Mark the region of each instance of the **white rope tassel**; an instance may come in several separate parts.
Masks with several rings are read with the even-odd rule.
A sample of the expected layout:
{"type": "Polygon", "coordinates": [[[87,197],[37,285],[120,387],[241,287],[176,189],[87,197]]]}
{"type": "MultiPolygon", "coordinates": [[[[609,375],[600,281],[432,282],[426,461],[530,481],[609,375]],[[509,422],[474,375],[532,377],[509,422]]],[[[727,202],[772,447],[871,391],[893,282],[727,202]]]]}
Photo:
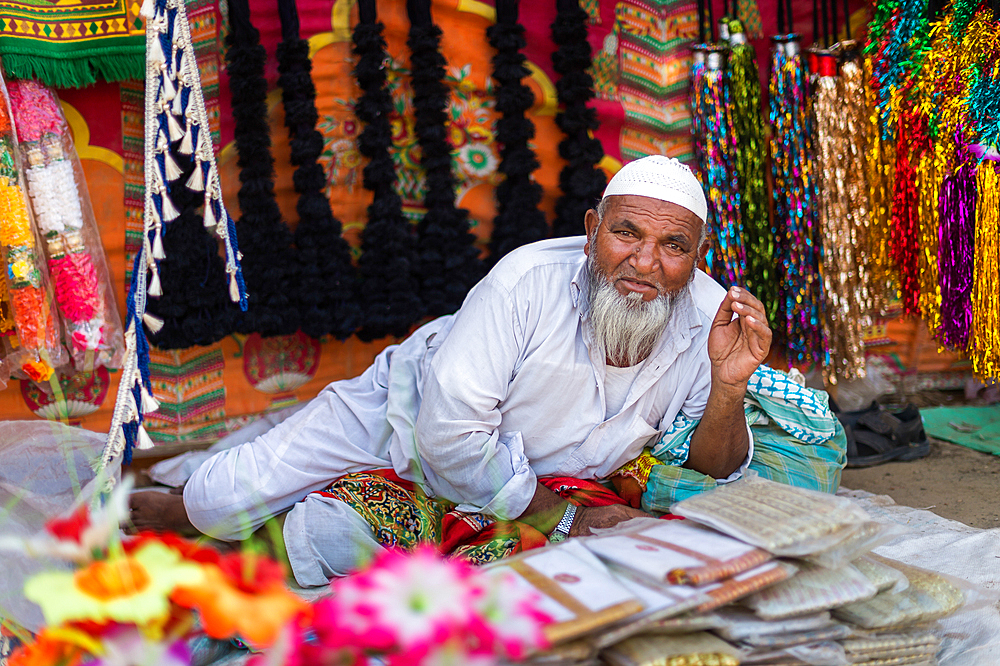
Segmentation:
{"type": "Polygon", "coordinates": [[[141,423],[138,427],[137,439],[136,444],[136,448],[142,450],[147,450],[152,449],[155,445],[153,441],[144,428],[141,423]]]}
{"type": "Polygon", "coordinates": [[[158,35],[154,35],[154,37],[151,41],[151,46],[147,56],[148,62],[152,63],[158,66],[165,65],[166,61],[165,55],[163,51],[161,42],[158,35]]]}
{"type": "Polygon", "coordinates": [[[180,82],[177,93],[172,102],[171,111],[173,114],[179,116],[184,115],[186,110],[184,106],[182,93],[183,87],[183,82],[180,82]]]}
{"type": "Polygon", "coordinates": [[[186,184],[189,189],[193,191],[204,191],[204,176],[202,168],[202,160],[196,160],[196,165],[194,170],[188,180],[186,184]]]}
{"type": "Polygon", "coordinates": [[[166,188],[162,188],[160,192],[162,201],[164,221],[172,221],[181,215],[170,198],[166,188]]]}
{"type": "Polygon", "coordinates": [[[141,400],[144,414],[149,414],[155,412],[159,409],[159,403],[150,393],[145,386],[140,384],[140,388],[141,400]]]}
{"type": "Polygon", "coordinates": [[[211,200],[207,199],[205,204],[204,225],[207,228],[211,228],[216,226],[217,222],[214,212],[211,200]]]}
{"type": "Polygon", "coordinates": [[[170,140],[172,142],[180,140],[185,136],[185,127],[182,125],[177,116],[171,113],[166,108],[164,109],[167,120],[170,140]]]}
{"type": "Polygon", "coordinates": [[[158,333],[164,327],[164,320],[156,316],[149,313],[144,313],[142,317],[144,323],[151,333],[154,334],[158,333]]]}
{"type": "Polygon", "coordinates": [[[152,277],[147,292],[148,295],[154,297],[158,297],[162,296],[162,289],[158,272],[155,268],[152,271],[152,277]]]}
{"type": "Polygon", "coordinates": [[[154,259],[161,260],[166,257],[163,246],[161,226],[157,225],[155,229],[151,253],[154,259]]]}
{"type": "Polygon", "coordinates": [[[177,152],[184,155],[191,155],[193,152],[193,132],[194,124],[188,119],[186,130],[184,134],[183,139],[177,149],[177,152]]]}
{"type": "Polygon", "coordinates": [[[162,83],[162,93],[161,98],[166,101],[170,101],[174,99],[177,93],[176,89],[172,81],[166,64],[161,66],[162,75],[161,79],[162,83]]]}
{"type": "MultiPolygon", "coordinates": [[[[170,152],[168,151],[164,151],[165,176],[167,181],[173,182],[179,179],[183,174],[180,168],[170,152]]],[[[166,215],[166,207],[164,207],[164,215],[169,220],[174,219],[166,215]]]]}
{"type": "Polygon", "coordinates": [[[139,14],[144,18],[148,20],[153,18],[155,15],[155,5],[153,0],[144,0],[141,6],[139,14]]]}
{"type": "Polygon", "coordinates": [[[236,278],[235,273],[230,273],[229,289],[229,293],[231,300],[235,303],[240,303],[240,295],[238,285],[236,278]]]}

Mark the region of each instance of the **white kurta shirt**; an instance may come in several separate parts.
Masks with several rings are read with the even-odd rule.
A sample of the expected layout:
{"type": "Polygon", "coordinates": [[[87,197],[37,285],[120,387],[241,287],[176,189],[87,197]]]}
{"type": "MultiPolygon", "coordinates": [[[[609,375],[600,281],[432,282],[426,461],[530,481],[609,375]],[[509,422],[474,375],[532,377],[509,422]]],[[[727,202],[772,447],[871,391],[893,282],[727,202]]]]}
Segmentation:
{"type": "Polygon", "coordinates": [[[586,308],[584,236],[537,242],[510,253],[469,293],[459,312],[424,326],[391,353],[388,386],[388,419],[393,429],[389,452],[395,471],[405,478],[426,483],[434,493],[461,503],[460,510],[482,511],[504,519],[519,516],[527,506],[535,491],[537,477],[554,475],[590,479],[606,478],[656,440],[681,411],[693,420],[702,417],[710,390],[710,366],[706,339],[725,290],[700,270],[676,299],[672,316],[649,358],[643,363],[619,411],[608,416],[604,384],[607,371],[604,354],[596,350],[586,308]]]}
{"type": "MultiPolygon", "coordinates": [[[[702,417],[711,388],[706,336],[725,291],[700,270],[678,297],[667,328],[630,386],[619,411],[607,410],[605,355],[595,350],[586,310],[584,237],[541,241],[511,252],[470,292],[458,313],[429,322],[400,344],[386,348],[361,376],[331,383],[304,407],[262,434],[253,428],[218,443],[227,447],[200,465],[184,488],[184,503],[190,520],[200,531],[225,540],[243,539],[272,515],[284,511],[345,474],[393,467],[401,477],[424,484],[428,492],[456,501],[464,511],[481,511],[503,519],[520,516],[534,495],[537,477],[553,475],[602,480],[655,442],[682,410],[688,421],[702,417]]],[[[752,455],[752,443],[744,466],[727,481],[739,476],[752,455]]]]}

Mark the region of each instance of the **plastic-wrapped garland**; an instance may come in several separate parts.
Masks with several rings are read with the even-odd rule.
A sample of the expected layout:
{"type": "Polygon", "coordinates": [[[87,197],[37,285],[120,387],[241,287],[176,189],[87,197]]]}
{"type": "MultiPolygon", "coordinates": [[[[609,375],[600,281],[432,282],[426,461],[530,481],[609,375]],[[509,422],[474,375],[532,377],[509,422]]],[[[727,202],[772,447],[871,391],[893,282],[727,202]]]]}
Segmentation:
{"type": "Polygon", "coordinates": [[[969,349],[974,374],[985,380],[1000,380],[1000,223],[1000,176],[997,172],[997,162],[983,159],[976,168],[976,184],[978,199],[975,221],[974,281],[972,296],[972,338],[969,349]]]}
{"type": "Polygon", "coordinates": [[[25,175],[36,222],[45,241],[54,294],[66,329],[68,345],[76,368],[89,371],[98,366],[120,367],[124,343],[103,250],[85,191],[82,195],[77,180],[75,151],[58,100],[51,90],[33,81],[15,81],[10,84],[11,99],[21,150],[25,157],[25,175]]]}
{"type": "Polygon", "coordinates": [[[733,132],[736,144],[735,159],[746,262],[744,280],[747,288],[761,300],[770,321],[776,321],[779,302],[779,282],[774,260],[775,254],[775,236],[769,216],[769,195],[767,185],[767,149],[763,116],[761,112],[761,92],[759,74],[753,46],[747,42],[740,21],[730,21],[729,90],[733,132]]]}
{"type": "Polygon", "coordinates": [[[2,96],[0,100],[0,241],[6,262],[7,285],[17,337],[17,345],[23,355],[15,354],[14,370],[34,381],[49,381],[56,367],[66,364],[67,358],[59,339],[58,323],[41,257],[39,255],[35,234],[17,168],[16,146],[11,120],[6,87],[0,85],[2,96]]]}
{"type": "Polygon", "coordinates": [[[722,49],[712,49],[707,53],[703,84],[702,108],[705,133],[704,154],[705,163],[704,184],[708,193],[709,220],[714,251],[713,256],[712,275],[726,287],[742,285],[746,259],[742,237],[743,231],[740,213],[740,195],[735,168],[736,145],[732,125],[728,80],[725,70],[725,55],[722,49]]]}
{"type": "MultiPolygon", "coordinates": [[[[818,55],[819,75],[814,88],[812,108],[814,125],[818,223],[822,245],[821,273],[824,281],[824,335],[828,358],[824,368],[825,379],[835,385],[838,379],[856,379],[865,375],[863,329],[871,323],[864,308],[865,294],[862,236],[867,212],[867,188],[863,181],[863,156],[856,136],[852,135],[861,125],[857,116],[858,105],[852,109],[837,71],[836,56],[822,51],[818,55]]],[[[848,62],[853,67],[854,85],[860,93],[860,71],[856,63],[848,62]]]]}
{"type": "Polygon", "coordinates": [[[968,345],[972,322],[972,310],[971,297],[974,280],[974,258],[976,211],[975,165],[966,157],[954,174],[945,177],[940,189],[939,212],[939,273],[941,297],[941,323],[939,331],[941,342],[952,350],[965,351],[968,345]]]}
{"type": "Polygon", "coordinates": [[[816,363],[823,355],[821,320],[821,278],[818,271],[818,241],[816,234],[814,199],[815,187],[806,108],[805,73],[801,61],[797,34],[773,37],[774,44],[771,78],[769,78],[772,170],[775,204],[775,224],[778,230],[779,255],[784,271],[782,286],[783,322],[775,323],[789,354],[789,361],[816,363]]]}

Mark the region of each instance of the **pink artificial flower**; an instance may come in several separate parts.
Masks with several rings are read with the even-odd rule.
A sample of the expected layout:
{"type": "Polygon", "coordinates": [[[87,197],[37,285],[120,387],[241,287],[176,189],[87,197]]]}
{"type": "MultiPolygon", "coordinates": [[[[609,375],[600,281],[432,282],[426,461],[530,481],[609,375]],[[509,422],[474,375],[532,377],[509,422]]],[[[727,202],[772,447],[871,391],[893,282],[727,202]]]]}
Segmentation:
{"type": "Polygon", "coordinates": [[[468,564],[455,560],[444,560],[432,546],[421,546],[409,554],[398,551],[386,551],[378,556],[367,571],[336,581],[331,586],[334,592],[332,611],[339,629],[366,641],[365,649],[384,651],[392,644],[402,653],[422,645],[443,643],[469,625],[476,613],[475,603],[483,588],[469,583],[475,572],[468,564]]]}
{"type": "Polygon", "coordinates": [[[540,604],[543,597],[535,590],[517,584],[512,580],[516,575],[508,571],[502,573],[486,574],[489,578],[489,583],[486,588],[487,592],[481,596],[477,609],[483,619],[489,626],[498,643],[498,650],[512,659],[521,659],[530,653],[549,646],[544,634],[544,627],[555,620],[542,610],[540,604]]]}

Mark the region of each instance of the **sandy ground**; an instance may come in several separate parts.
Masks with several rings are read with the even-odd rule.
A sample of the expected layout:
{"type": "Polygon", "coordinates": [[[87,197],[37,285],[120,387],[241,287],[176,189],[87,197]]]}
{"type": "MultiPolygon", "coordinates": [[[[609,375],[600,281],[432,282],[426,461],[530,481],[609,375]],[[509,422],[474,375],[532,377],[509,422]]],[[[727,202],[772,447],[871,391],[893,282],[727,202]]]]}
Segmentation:
{"type": "Polygon", "coordinates": [[[923,459],[906,462],[892,462],[868,468],[844,469],[841,486],[890,496],[899,504],[929,510],[941,516],[980,528],[1000,528],[1000,457],[979,452],[946,442],[931,439],[931,453],[923,459]]]}
{"type": "MultiPolygon", "coordinates": [[[[943,517],[955,520],[977,528],[1000,528],[1000,457],[976,451],[948,442],[931,438],[931,453],[923,459],[907,462],[891,462],[869,468],[844,469],[841,486],[891,496],[898,504],[929,510],[943,517]]],[[[881,403],[892,409],[900,409],[905,402],[912,402],[921,408],[932,406],[987,405],[980,397],[964,395],[961,391],[951,392],[928,391],[903,397],[898,394],[880,399],[881,403]]]]}

